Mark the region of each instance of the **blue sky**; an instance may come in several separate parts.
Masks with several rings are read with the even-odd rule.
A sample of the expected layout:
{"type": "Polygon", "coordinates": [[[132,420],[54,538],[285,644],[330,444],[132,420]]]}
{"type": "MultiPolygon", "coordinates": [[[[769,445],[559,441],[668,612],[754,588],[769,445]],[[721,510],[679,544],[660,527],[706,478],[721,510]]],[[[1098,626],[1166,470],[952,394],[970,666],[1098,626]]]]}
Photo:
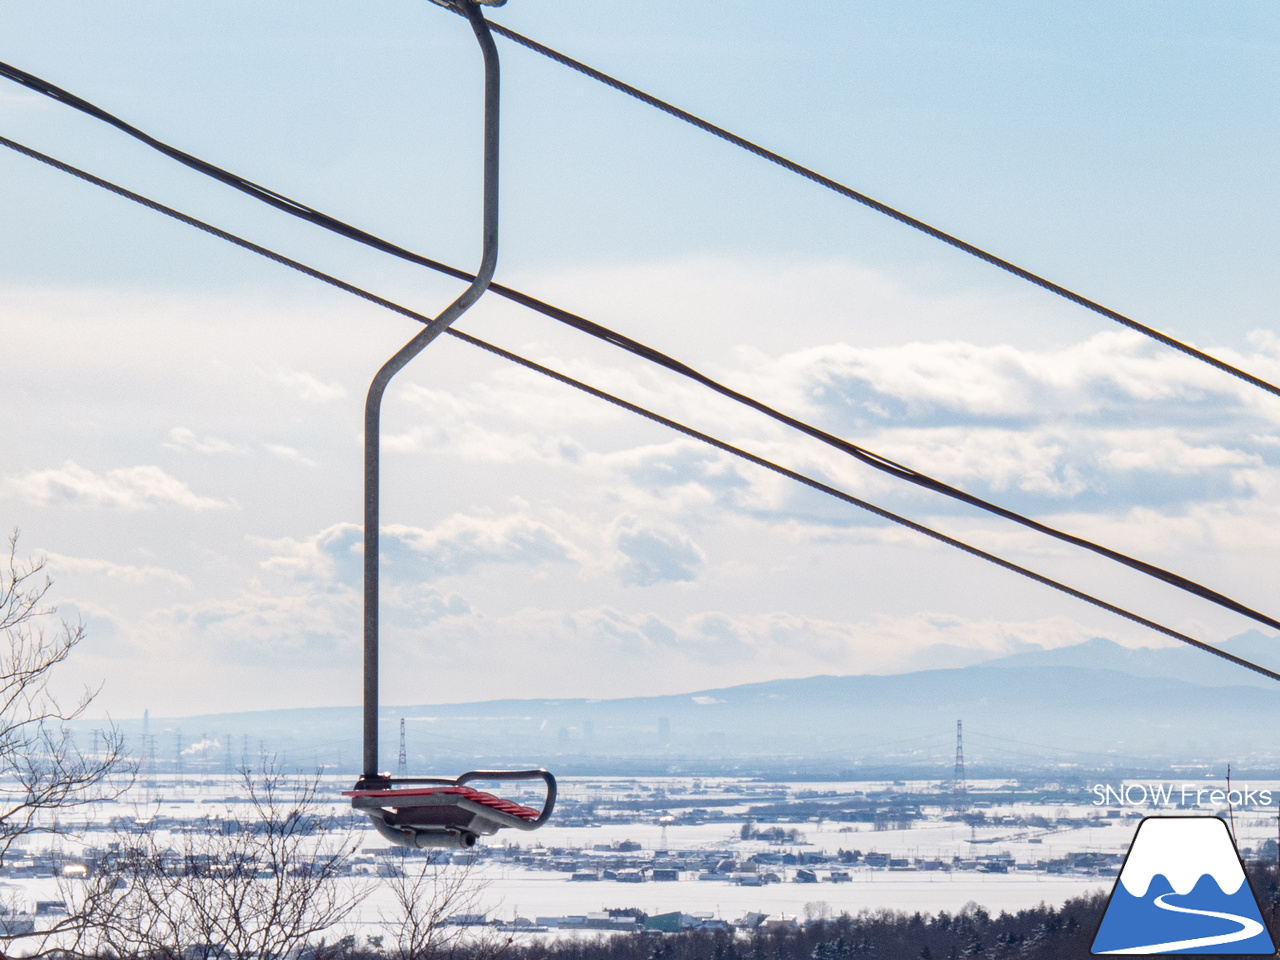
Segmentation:
{"type": "MultiPolygon", "coordinates": [[[[1265,610],[1274,595],[1280,404],[505,42],[498,41],[505,65],[501,281],[643,339],[791,412],[965,488],[1184,573],[1265,610]]],[[[356,702],[361,403],[372,371],[415,331],[412,325],[5,151],[0,164],[5,229],[0,267],[0,405],[9,412],[0,470],[0,519],[49,560],[64,613],[82,617],[90,634],[73,667],[76,680],[106,680],[99,704],[120,716],[356,702]]],[[[1014,4],[625,4],[513,0],[490,16],[1130,315],[1280,380],[1276,267],[1279,14],[1273,4],[1081,3],[1057,9],[1014,4]]],[[[397,380],[386,405],[387,702],[662,693],[783,676],[904,670],[1104,636],[1128,643],[1157,643],[1152,635],[894,529],[453,342],[438,342],[397,380]]],[[[466,267],[478,257],[479,56],[463,21],[426,2],[91,6],[6,2],[0,59],[62,85],[171,143],[428,255],[466,267]]],[[[740,410],[513,306],[485,300],[461,327],[1209,640],[1242,632],[1248,623],[872,474],[740,410]]],[[[187,172],[104,126],[15,87],[0,87],[0,132],[430,314],[448,302],[458,286],[319,233],[187,172]]]]}

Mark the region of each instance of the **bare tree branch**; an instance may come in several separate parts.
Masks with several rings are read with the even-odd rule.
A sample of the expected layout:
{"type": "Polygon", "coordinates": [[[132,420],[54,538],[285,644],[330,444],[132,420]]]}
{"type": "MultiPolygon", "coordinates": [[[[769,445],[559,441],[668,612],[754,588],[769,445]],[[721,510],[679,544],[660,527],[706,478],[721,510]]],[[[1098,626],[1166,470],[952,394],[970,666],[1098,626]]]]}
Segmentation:
{"type": "MultiPolygon", "coordinates": [[[[73,706],[64,706],[50,690],[50,680],[85,637],[84,626],[56,618],[56,608],[45,602],[53,584],[45,572],[45,560],[18,561],[18,530],[8,537],[7,557],[0,564],[0,865],[4,864],[17,841],[37,833],[67,833],[67,814],[119,797],[130,785],[134,767],[126,755],[123,735],[114,726],[99,732],[100,749],[88,756],[78,749],[67,724],[83,715],[98,692],[87,688],[73,706]]],[[[5,954],[21,940],[23,954],[38,955],[48,939],[49,929],[32,933],[8,933],[0,937],[5,954]]],[[[83,921],[72,914],[53,925],[59,936],[83,921]]]]}
{"type": "Polygon", "coordinates": [[[513,945],[514,936],[488,927],[462,926],[448,921],[457,914],[476,914],[487,884],[472,877],[470,865],[448,865],[446,856],[438,852],[424,857],[404,848],[398,848],[387,885],[392,895],[392,909],[380,911],[380,918],[393,934],[395,941],[386,954],[392,960],[454,960],[457,956],[470,960],[497,960],[513,945]]]}
{"type": "Polygon", "coordinates": [[[86,919],[73,952],[84,956],[145,955],[164,960],[206,952],[278,960],[318,939],[345,921],[367,892],[365,883],[349,880],[349,862],[358,845],[354,833],[334,825],[319,796],[320,776],[290,777],[272,763],[264,773],[240,772],[248,813],[227,810],[224,818],[206,818],[196,830],[168,834],[153,826],[117,837],[112,855],[99,862],[95,875],[83,884],[74,911],[86,919]]]}

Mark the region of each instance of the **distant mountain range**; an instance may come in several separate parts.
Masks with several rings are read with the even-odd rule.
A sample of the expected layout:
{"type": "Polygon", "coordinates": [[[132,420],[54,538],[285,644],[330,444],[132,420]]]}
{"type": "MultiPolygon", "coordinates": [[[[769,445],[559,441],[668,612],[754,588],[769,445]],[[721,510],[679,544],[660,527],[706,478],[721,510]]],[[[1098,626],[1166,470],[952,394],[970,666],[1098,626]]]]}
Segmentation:
{"type": "MultiPolygon", "coordinates": [[[[382,767],[394,767],[400,718],[406,718],[408,764],[417,774],[492,764],[540,765],[572,772],[741,772],[760,770],[839,774],[881,768],[911,770],[923,777],[949,777],[954,753],[955,720],[963,720],[970,769],[1149,767],[1180,763],[1224,767],[1227,762],[1279,769],[1280,753],[1272,733],[1280,723],[1280,685],[1189,647],[1127,649],[1103,638],[1071,647],[1023,652],[973,665],[892,675],[826,676],[780,680],[667,696],[614,699],[504,700],[465,704],[383,707],[382,767]]],[[[360,712],[354,706],[151,719],[159,767],[173,768],[181,729],[186,771],[257,761],[261,749],[284,757],[291,766],[332,765],[354,772],[358,763],[360,712]],[[205,750],[190,750],[202,737],[210,744],[205,750]]],[[[1252,631],[1222,644],[1223,649],[1265,665],[1280,667],[1280,641],[1252,631]]],[[[141,721],[120,724],[135,745],[140,743],[141,721]]]]}
{"type": "MultiPolygon", "coordinates": [[[[1136,677],[1174,679],[1202,686],[1277,686],[1276,682],[1226,661],[1184,645],[1165,648],[1126,648],[1100,637],[1075,646],[1018,653],[986,662],[987,666],[1079,667],[1110,670],[1136,677]]],[[[1280,638],[1269,637],[1257,631],[1249,631],[1218,645],[1219,649],[1280,673],[1280,638]]]]}

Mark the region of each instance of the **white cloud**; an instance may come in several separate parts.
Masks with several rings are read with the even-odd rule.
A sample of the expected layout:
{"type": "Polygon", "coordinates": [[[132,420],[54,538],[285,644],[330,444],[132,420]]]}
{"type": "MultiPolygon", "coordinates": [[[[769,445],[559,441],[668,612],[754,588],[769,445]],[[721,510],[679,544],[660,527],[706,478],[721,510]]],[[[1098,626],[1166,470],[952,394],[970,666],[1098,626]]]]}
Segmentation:
{"type": "Polygon", "coordinates": [[[633,516],[623,516],[614,523],[614,543],[624,559],[620,571],[622,582],[627,585],[650,586],[662,583],[691,582],[695,580],[705,560],[704,552],[685,534],[674,528],[660,528],[643,524],[633,516]]]}
{"type": "MultiPolygon", "coordinates": [[[[947,587],[949,549],[532,374],[458,348],[436,366],[408,369],[389,397],[384,446],[407,454],[389,479],[397,526],[384,530],[384,615],[390,656],[420,657],[458,699],[490,695],[466,665],[492,663],[484,676],[509,694],[633,695],[817,673],[900,669],[1091,634],[1104,619],[1058,600],[947,587]],[[837,576],[807,576],[806,570],[871,570],[879,559],[907,572],[865,598],[837,576]],[[1043,611],[1065,611],[1094,627],[1034,620],[1043,611]]],[[[154,650],[157,690],[195,649],[236,662],[216,690],[194,674],[212,706],[253,687],[274,696],[281,665],[303,659],[312,686],[284,698],[355,697],[342,674],[358,661],[361,529],[332,519],[353,516],[359,502],[358,403],[341,386],[351,362],[381,363],[381,345],[356,316],[301,307],[136,297],[111,312],[102,293],[49,301],[39,291],[0,299],[22,351],[7,343],[4,399],[17,411],[8,478],[0,483],[13,519],[49,547],[79,606],[112,617],[123,657],[154,650]],[[165,464],[96,471],[60,462],[89,435],[113,445],[121,464],[165,464]],[[40,364],[52,354],[75,361],[51,416],[40,364]],[[285,358],[291,369],[253,368],[241,345],[261,330],[264,357],[285,358]],[[121,387],[124,381],[163,383],[164,409],[121,387]],[[22,502],[115,508],[95,516],[36,511],[22,502]],[[234,516],[194,524],[191,513],[234,502],[248,505],[234,516]],[[111,353],[120,330],[133,330],[130,349],[111,353]],[[312,460],[325,471],[270,467],[312,460]],[[190,604],[165,609],[179,585],[190,604]],[[174,315],[192,330],[174,336],[174,315]]],[[[1280,404],[1124,333],[1053,347],[1001,342],[972,297],[931,304],[868,270],[861,279],[837,267],[724,269],[712,283],[742,282],[725,306],[696,293],[700,270],[687,265],[653,274],[659,306],[630,293],[648,271],[621,270],[627,281],[567,288],[566,305],[647,339],[741,389],[938,478],[1266,607],[1280,520],[1280,442],[1275,439],[1280,404]],[[914,305],[933,310],[938,333],[899,323],[914,305]],[[808,281],[803,305],[787,304],[786,277],[808,281]]],[[[523,352],[892,509],[968,539],[1182,626],[1203,615],[1207,633],[1239,631],[1194,601],[1169,609],[1056,543],[953,506],[635,361],[521,321],[502,330],[523,352]]],[[[1265,376],[1280,363],[1280,338],[1260,335],[1238,357],[1265,376]]]]}
{"type": "MultiPolygon", "coordinates": [[[[420,583],[466,574],[483,564],[511,564],[534,565],[564,562],[583,562],[587,554],[553,527],[524,515],[484,516],[457,514],[430,528],[388,524],[381,529],[382,576],[389,582],[420,583]]],[[[321,584],[343,584],[353,587],[360,582],[363,558],[363,527],[353,523],[339,523],[303,540],[288,538],[255,541],[273,554],[260,565],[265,569],[321,584]]]]}
{"type": "Polygon", "coordinates": [[[49,101],[34,92],[18,88],[0,89],[0,103],[13,106],[21,106],[31,108],[44,108],[49,101]]]}
{"type": "MultiPolygon", "coordinates": [[[[581,444],[565,435],[550,436],[525,429],[514,430],[498,428],[483,422],[494,407],[446,390],[431,389],[410,383],[399,395],[413,409],[423,411],[409,427],[398,432],[383,432],[382,449],[403,453],[427,451],[448,453],[471,462],[507,464],[533,460],[554,463],[574,463],[582,457],[581,444]]],[[[500,408],[505,416],[521,420],[531,401],[537,403],[540,391],[531,389],[527,380],[512,385],[515,393],[504,390],[500,408]]]]}
{"type": "MultiPolygon", "coordinates": [[[[1058,499],[1069,499],[1087,491],[1116,492],[1115,480],[1125,474],[1148,474],[1160,477],[1165,489],[1174,477],[1222,475],[1238,487],[1247,475],[1266,467],[1260,453],[1235,448],[1236,439],[1257,448],[1245,438],[1225,437],[1223,442],[1167,427],[1118,430],[1056,425],[1019,430],[979,426],[887,429],[868,435],[863,441],[867,447],[900,463],[952,483],[974,489],[976,484],[997,492],[1011,490],[1058,499]]],[[[1141,488],[1121,493],[1116,505],[1122,508],[1142,496],[1141,488]]],[[[1202,498],[1208,491],[1204,488],[1185,487],[1186,498],[1202,498]]],[[[891,489],[892,481],[882,480],[874,485],[881,490],[891,489]]],[[[839,456],[826,455],[829,463],[839,456]]]]}
{"type": "MultiPolygon", "coordinates": [[[[889,673],[962,665],[1013,652],[1070,645],[1090,639],[1098,633],[1064,616],[1013,622],[926,612],[843,621],[779,612],[742,615],[712,610],[674,618],[607,607],[571,609],[522,609],[495,617],[452,595],[427,590],[414,608],[393,591],[383,617],[384,699],[408,702],[453,701],[494,697],[571,696],[605,697],[682,692],[772,679],[827,674],[889,673]],[[435,691],[426,699],[415,679],[427,671],[435,691]],[[479,674],[475,664],[493,665],[479,674]]],[[[154,656],[143,651],[168,651],[168,657],[195,657],[220,674],[232,668],[305,669],[331,664],[335,689],[341,689],[359,655],[359,594],[353,589],[282,594],[251,590],[226,599],[174,606],[155,611],[128,631],[139,640],[135,656],[154,656]]],[[[356,697],[359,685],[348,682],[349,696],[356,697]]]]}
{"type": "Polygon", "coordinates": [[[169,433],[169,441],[163,445],[169,449],[179,451],[189,451],[207,455],[226,454],[245,454],[248,448],[211,436],[200,438],[190,429],[183,427],[173,427],[169,433]]]}
{"type": "Polygon", "coordinates": [[[476,422],[449,423],[440,422],[417,425],[398,433],[384,433],[380,442],[384,451],[401,453],[446,452],[465,461],[481,463],[508,464],[531,461],[554,463],[572,463],[582,457],[582,446],[567,436],[543,437],[529,431],[521,432],[496,430],[476,422]]]}
{"type": "Polygon", "coordinates": [[[1111,448],[1101,459],[1106,466],[1118,471],[1142,471],[1181,474],[1199,473],[1226,467],[1263,467],[1263,459],[1256,454],[1230,449],[1215,443],[1201,444],[1191,443],[1173,427],[1150,430],[1112,431],[1101,431],[1096,435],[1105,443],[1110,443],[1111,448]]]}
{"type": "Polygon", "coordinates": [[[53,572],[82,573],[104,576],[111,579],[132,583],[141,583],[149,581],[162,581],[189,588],[193,585],[189,578],[176,572],[161,567],[120,564],[100,559],[68,556],[56,553],[46,552],[45,556],[49,567],[53,572]]]}
{"type": "Polygon", "coordinates": [[[1276,497],[1280,485],[1273,476],[1258,499],[1182,504],[1175,510],[1160,510],[1139,506],[1115,515],[1080,513],[1061,518],[1062,523],[1081,535],[1125,551],[1157,552],[1165,557],[1184,557],[1198,567],[1209,557],[1221,557],[1214,565],[1214,577],[1228,577],[1240,584],[1256,579],[1262,593],[1267,593],[1267,572],[1252,561],[1235,566],[1244,557],[1256,555],[1261,563],[1268,563],[1263,558],[1280,550],[1280,506],[1276,497]]]}
{"type": "MultiPolygon", "coordinates": [[[[1106,332],[1063,348],[1041,349],[947,341],[876,347],[830,344],[770,357],[756,350],[739,354],[745,369],[721,371],[720,377],[789,411],[925,473],[1024,509],[1023,500],[1107,498],[1111,511],[1142,503],[1188,502],[1206,496],[1249,496],[1259,488],[1265,421],[1243,401],[1239,384],[1130,332],[1106,332]]],[[[636,444],[634,438],[652,433],[623,414],[609,435],[611,451],[526,427],[526,410],[545,402],[547,386],[509,372],[469,385],[465,395],[409,385],[403,395],[431,413],[427,421],[386,438],[388,449],[445,451],[466,461],[511,464],[532,461],[564,468],[583,467],[597,489],[633,509],[657,509],[670,518],[702,508],[777,514],[784,520],[813,493],[689,440],[636,444]]],[[[870,497],[919,499],[921,492],[859,466],[849,458],[680,381],[671,382],[645,371],[573,360],[553,363],[599,383],[619,382],[621,391],[780,462],[870,497]]],[[[584,422],[581,410],[565,400],[551,427],[584,422]]]]}
{"type": "MultiPolygon", "coordinates": [[[[154,609],[139,623],[125,626],[143,656],[159,656],[166,660],[182,661],[184,671],[191,668],[190,658],[222,667],[261,668],[269,671],[332,670],[338,682],[350,673],[341,665],[356,662],[361,643],[361,591],[344,585],[333,588],[310,583],[304,590],[266,590],[260,584],[221,598],[212,598],[154,609]]],[[[389,584],[383,592],[382,625],[384,635],[404,633],[414,636],[441,620],[472,616],[472,608],[461,596],[421,586],[410,588],[389,584]]]]}
{"type": "Polygon", "coordinates": [[[1026,301],[974,291],[948,295],[920,291],[885,272],[845,259],[787,260],[774,256],[754,260],[746,257],[692,256],[674,260],[593,264],[565,269],[539,269],[536,274],[513,277],[513,284],[554,302],[625,331],[653,330],[668,341],[655,343],[661,350],[679,344],[687,355],[721,354],[725,344],[742,344],[747,330],[753,343],[768,350],[793,349],[796,342],[818,342],[834,336],[856,336],[859,342],[882,343],[899,339],[904,327],[923,337],[954,335],[955,330],[972,329],[975,316],[986,320],[980,332],[998,338],[1025,323],[1026,301]]]}
{"type": "Polygon", "coordinates": [[[1105,332],[1077,344],[1054,350],[1035,350],[1006,345],[983,346],[956,340],[877,347],[856,347],[837,342],[771,358],[757,352],[745,354],[771,392],[809,410],[844,407],[883,419],[920,418],[940,409],[980,417],[1057,417],[1096,413],[1126,405],[1173,401],[1202,402],[1209,396],[1238,407],[1243,384],[1132,332],[1105,332]]]}
{"type": "Polygon", "coordinates": [[[657,512],[668,517],[685,516],[717,506],[733,509],[751,509],[776,502],[776,481],[787,482],[718,450],[689,439],[677,438],[664,443],[631,446],[615,452],[586,456],[584,464],[594,480],[608,491],[610,497],[625,502],[634,512],[657,512]]]}
{"type": "Polygon", "coordinates": [[[179,605],[152,611],[138,631],[171,652],[170,657],[182,658],[197,650],[200,659],[278,670],[281,664],[303,665],[313,657],[330,657],[355,650],[359,641],[359,599],[352,590],[321,595],[267,593],[260,590],[249,590],[232,597],[179,605]]]}
{"type": "Polygon", "coordinates": [[[293,447],[276,444],[264,444],[264,449],[279,459],[309,467],[314,467],[318,465],[316,461],[306,456],[293,447]]]}
{"type": "Polygon", "coordinates": [[[311,402],[323,402],[346,399],[347,391],[340,383],[334,382],[325,383],[314,375],[305,371],[293,370],[286,368],[277,368],[271,377],[275,382],[289,389],[301,400],[311,402]]]}
{"type": "MultiPolygon", "coordinates": [[[[499,618],[476,612],[441,620],[402,639],[390,639],[383,647],[410,675],[429,666],[441,683],[455,692],[449,699],[516,696],[585,696],[600,698],[645,694],[678,693],[785,677],[899,672],[962,665],[1022,650],[1072,645],[1093,638],[1098,633],[1066,617],[1011,622],[928,613],[900,616],[880,615],[857,621],[828,620],[783,612],[741,615],[710,611],[676,619],[603,607],[573,610],[526,609],[499,618]],[[505,670],[487,672],[482,685],[477,685],[468,664],[503,663],[505,670]]],[[[412,696],[407,684],[392,696],[412,696]]],[[[1126,636],[1112,636],[1119,642],[1130,642],[1126,636]]]]}
{"type": "Polygon", "coordinates": [[[343,583],[354,588],[359,582],[363,550],[362,526],[352,523],[338,523],[304,539],[284,538],[272,540],[250,537],[250,542],[270,553],[268,558],[259,562],[263,569],[284,574],[292,578],[336,586],[343,583]]]}
{"type": "Polygon", "coordinates": [[[402,577],[409,570],[418,571],[427,579],[464,574],[484,563],[533,565],[568,561],[581,558],[582,552],[551,526],[519,514],[496,517],[455,514],[430,529],[393,525],[385,527],[384,554],[392,570],[399,564],[402,577]]]}
{"type": "Polygon", "coordinates": [[[139,466],[114,469],[100,475],[71,461],[67,461],[59,468],[32,472],[8,481],[9,488],[28,503],[44,506],[101,507],[126,510],[137,510],[162,505],[170,505],[196,511],[230,507],[228,502],[197,495],[184,483],[155,466],[139,466]]]}

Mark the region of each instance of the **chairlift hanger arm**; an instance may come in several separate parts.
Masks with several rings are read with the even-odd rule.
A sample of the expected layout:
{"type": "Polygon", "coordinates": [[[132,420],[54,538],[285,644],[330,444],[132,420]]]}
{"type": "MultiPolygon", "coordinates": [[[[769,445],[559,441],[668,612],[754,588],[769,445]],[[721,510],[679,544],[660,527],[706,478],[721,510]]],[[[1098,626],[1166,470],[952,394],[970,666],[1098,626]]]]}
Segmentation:
{"type": "MultiPolygon", "coordinates": [[[[463,293],[379,369],[369,388],[365,410],[363,761],[362,775],[349,795],[353,808],[365,812],[378,832],[393,843],[416,848],[440,847],[465,848],[505,827],[533,831],[544,824],[554,809],[557,792],[555,778],[545,770],[472,771],[452,780],[444,778],[393,778],[379,771],[379,568],[381,403],[390,380],[436,338],[449,329],[488,290],[496,268],[498,247],[499,107],[500,73],[497,49],[476,0],[434,0],[468,17],[484,59],[484,95],[482,257],[479,269],[463,293]],[[466,785],[475,780],[511,781],[541,779],[547,788],[541,811],[466,785]]],[[[490,6],[506,0],[488,0],[490,6]]]]}
{"type": "Polygon", "coordinates": [[[486,292],[496,269],[498,249],[499,122],[500,68],[497,50],[485,19],[473,0],[453,0],[445,5],[467,16],[480,47],[484,62],[484,105],[482,261],[474,279],[454,302],[382,366],[370,385],[365,406],[364,502],[363,743],[362,781],[371,783],[387,779],[378,772],[379,634],[380,417],[383,396],[393,376],[460,317],[486,292]]]}
{"type": "Polygon", "coordinates": [[[395,843],[412,847],[472,847],[480,836],[490,835],[502,828],[537,829],[552,815],[556,797],[555,777],[543,770],[507,771],[473,771],[458,778],[393,778],[379,771],[379,615],[380,439],[382,399],[392,378],[481,298],[490,286],[496,267],[498,250],[499,122],[500,69],[496,46],[475,0],[434,0],[468,17],[484,60],[484,93],[482,257],[479,269],[463,293],[379,369],[370,386],[366,400],[365,419],[363,757],[362,776],[349,795],[353,808],[365,811],[380,834],[395,843]],[[465,785],[479,779],[500,781],[542,779],[547,787],[541,812],[465,785]]]}

